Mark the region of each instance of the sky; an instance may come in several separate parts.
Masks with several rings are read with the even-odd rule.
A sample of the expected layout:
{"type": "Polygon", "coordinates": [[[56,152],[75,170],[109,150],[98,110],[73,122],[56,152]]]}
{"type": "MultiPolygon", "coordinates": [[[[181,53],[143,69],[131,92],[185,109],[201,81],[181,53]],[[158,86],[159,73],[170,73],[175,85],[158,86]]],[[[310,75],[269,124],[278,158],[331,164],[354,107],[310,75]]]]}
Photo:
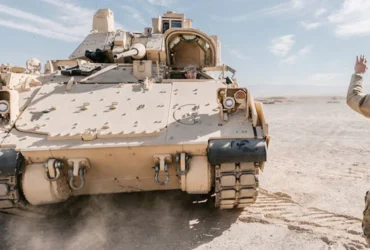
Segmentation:
{"type": "Polygon", "coordinates": [[[26,60],[33,57],[38,58],[43,64],[49,59],[66,59],[90,32],[94,13],[101,8],[110,8],[114,14],[116,28],[128,31],[143,31],[145,27],[151,26],[151,19],[169,10],[184,13],[185,17],[193,20],[193,27],[212,35],[217,35],[222,45],[222,62],[237,70],[236,75],[239,85],[252,89],[259,94],[322,95],[345,95],[354,66],[356,54],[370,57],[370,0],[208,0],[32,0],[0,0],[0,63],[10,63],[14,65],[25,65],[26,60]]]}

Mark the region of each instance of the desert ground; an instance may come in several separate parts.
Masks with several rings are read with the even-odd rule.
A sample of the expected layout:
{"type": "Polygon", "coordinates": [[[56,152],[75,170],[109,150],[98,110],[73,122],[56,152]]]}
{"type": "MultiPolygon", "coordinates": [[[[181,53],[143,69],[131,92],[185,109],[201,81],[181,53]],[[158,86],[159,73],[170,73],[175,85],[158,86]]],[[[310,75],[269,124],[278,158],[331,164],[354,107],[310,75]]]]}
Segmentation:
{"type": "Polygon", "coordinates": [[[362,236],[361,223],[365,192],[370,188],[370,121],[351,110],[346,106],[344,98],[320,97],[297,97],[293,98],[272,98],[263,100],[272,138],[264,171],[260,173],[260,190],[256,203],[242,210],[231,211],[214,209],[210,203],[197,199],[179,191],[138,193],[81,197],[75,201],[69,212],[61,217],[53,219],[29,219],[0,215],[1,232],[0,237],[0,245],[2,249],[175,249],[229,249],[301,249],[366,249],[365,241],[362,236]]]}

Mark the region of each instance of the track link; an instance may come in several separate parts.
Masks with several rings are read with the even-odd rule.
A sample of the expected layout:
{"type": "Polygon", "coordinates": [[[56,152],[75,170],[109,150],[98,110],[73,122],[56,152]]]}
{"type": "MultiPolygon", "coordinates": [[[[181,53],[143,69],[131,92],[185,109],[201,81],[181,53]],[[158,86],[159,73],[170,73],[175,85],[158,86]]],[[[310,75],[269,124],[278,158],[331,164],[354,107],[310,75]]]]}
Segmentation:
{"type": "Polygon", "coordinates": [[[243,163],[225,163],[215,166],[215,188],[216,194],[215,203],[216,207],[223,209],[243,208],[256,201],[258,193],[258,188],[259,184],[258,179],[259,167],[258,163],[250,162],[243,163]]]}

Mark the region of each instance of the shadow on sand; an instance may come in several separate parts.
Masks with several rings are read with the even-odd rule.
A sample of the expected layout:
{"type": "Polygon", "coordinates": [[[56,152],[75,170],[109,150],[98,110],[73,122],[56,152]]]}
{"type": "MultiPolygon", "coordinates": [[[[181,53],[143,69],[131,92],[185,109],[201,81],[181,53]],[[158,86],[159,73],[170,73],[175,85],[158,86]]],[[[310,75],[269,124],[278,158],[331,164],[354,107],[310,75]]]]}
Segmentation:
{"type": "Polygon", "coordinates": [[[0,239],[2,243],[1,249],[123,249],[191,249],[211,241],[227,230],[237,219],[242,210],[221,210],[214,208],[210,199],[201,201],[205,196],[189,195],[180,191],[171,191],[151,192],[105,195],[74,197],[64,212],[57,217],[45,219],[29,219],[13,216],[0,215],[0,223],[3,227],[0,239]]]}

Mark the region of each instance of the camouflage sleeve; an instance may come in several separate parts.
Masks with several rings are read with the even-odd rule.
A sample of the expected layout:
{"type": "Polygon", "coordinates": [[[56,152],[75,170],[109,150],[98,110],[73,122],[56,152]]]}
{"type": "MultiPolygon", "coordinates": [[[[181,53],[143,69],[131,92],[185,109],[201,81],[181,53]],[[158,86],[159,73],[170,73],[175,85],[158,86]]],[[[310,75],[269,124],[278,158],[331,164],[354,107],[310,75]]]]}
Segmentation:
{"type": "Polygon", "coordinates": [[[363,91],[363,78],[362,76],[357,74],[353,74],[351,78],[351,81],[348,89],[347,96],[347,104],[350,108],[363,115],[366,117],[370,118],[370,95],[368,94],[364,94],[363,91]]]}

